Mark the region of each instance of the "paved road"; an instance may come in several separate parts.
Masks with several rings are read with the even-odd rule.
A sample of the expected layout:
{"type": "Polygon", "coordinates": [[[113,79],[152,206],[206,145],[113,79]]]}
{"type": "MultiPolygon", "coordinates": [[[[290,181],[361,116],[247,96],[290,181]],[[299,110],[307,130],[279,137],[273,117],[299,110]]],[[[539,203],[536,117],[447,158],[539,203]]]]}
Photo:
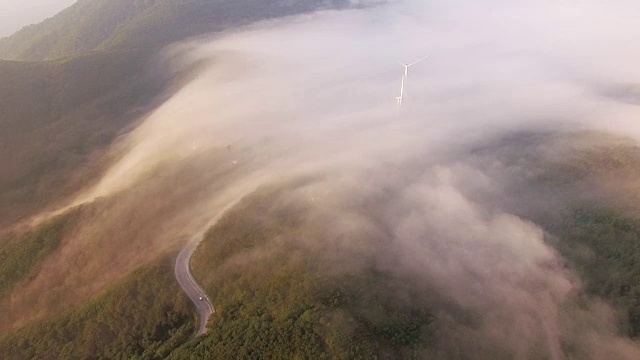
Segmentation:
{"type": "Polygon", "coordinates": [[[191,273],[190,264],[190,260],[207,230],[218,222],[219,219],[231,208],[250,192],[241,192],[236,198],[219,211],[217,215],[206,225],[202,231],[192,238],[185,248],[183,248],[177,257],[174,270],[176,279],[183,290],[193,302],[197,309],[199,316],[199,320],[198,329],[195,336],[199,336],[205,334],[207,330],[206,326],[210,316],[215,313],[215,308],[202,288],[196,282],[191,273]]]}
{"type": "Polygon", "coordinates": [[[176,260],[175,267],[175,275],[178,282],[184,291],[196,306],[199,316],[199,320],[198,329],[195,335],[198,336],[206,333],[206,327],[209,317],[216,312],[209,298],[192,276],[190,268],[190,260],[204,234],[199,234],[192,239],[189,243],[179,254],[176,260]]]}

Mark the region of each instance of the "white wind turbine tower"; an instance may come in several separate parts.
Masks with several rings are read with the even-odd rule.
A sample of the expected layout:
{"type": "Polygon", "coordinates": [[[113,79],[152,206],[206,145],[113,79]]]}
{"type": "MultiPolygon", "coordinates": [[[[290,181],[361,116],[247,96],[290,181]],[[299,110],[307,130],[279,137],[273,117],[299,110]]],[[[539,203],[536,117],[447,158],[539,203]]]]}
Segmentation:
{"type": "Polygon", "coordinates": [[[406,64],[400,63],[404,68],[404,74],[403,72],[401,87],[400,92],[400,96],[397,97],[398,111],[401,108],[404,97],[404,89],[406,80],[408,76],[408,72],[409,68],[410,67],[426,59],[429,55],[426,56],[412,63],[406,64]]]}

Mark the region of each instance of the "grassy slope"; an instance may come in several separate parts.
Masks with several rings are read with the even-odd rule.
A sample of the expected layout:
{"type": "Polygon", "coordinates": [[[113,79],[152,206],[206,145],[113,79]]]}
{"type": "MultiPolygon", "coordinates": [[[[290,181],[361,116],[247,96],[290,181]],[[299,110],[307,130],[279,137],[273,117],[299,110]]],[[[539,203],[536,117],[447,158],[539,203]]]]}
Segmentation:
{"type": "Polygon", "coordinates": [[[155,263],[142,267],[86,305],[0,337],[0,357],[5,359],[161,359],[165,357],[176,347],[185,342],[194,331],[194,314],[188,299],[180,290],[173,276],[173,259],[163,259],[155,263]]]}
{"type": "Polygon", "coordinates": [[[393,359],[417,357],[429,334],[430,316],[419,302],[401,302],[393,297],[398,294],[415,295],[410,279],[391,279],[391,275],[378,272],[372,267],[356,272],[327,272],[329,264],[318,260],[321,254],[310,254],[299,239],[304,237],[305,205],[283,205],[280,197],[286,194],[267,191],[251,197],[220,221],[207,235],[193,260],[194,275],[201,280],[216,306],[217,313],[210,321],[208,335],[181,348],[172,354],[172,359],[246,359],[259,358],[282,359],[371,359],[376,357],[393,359]]]}

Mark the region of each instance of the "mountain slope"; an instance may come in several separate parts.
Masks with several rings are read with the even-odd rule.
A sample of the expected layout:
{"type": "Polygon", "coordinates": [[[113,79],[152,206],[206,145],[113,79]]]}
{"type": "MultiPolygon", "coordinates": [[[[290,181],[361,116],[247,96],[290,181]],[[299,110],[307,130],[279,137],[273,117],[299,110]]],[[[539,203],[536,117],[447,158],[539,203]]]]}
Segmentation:
{"type": "MultiPolygon", "coordinates": [[[[507,345],[494,345],[485,337],[475,337],[483,315],[454,303],[429,283],[429,278],[400,271],[400,264],[381,262],[375,253],[364,253],[358,249],[384,247],[388,234],[371,234],[361,239],[332,237],[321,204],[309,197],[305,189],[320,179],[309,177],[277,185],[262,187],[232,209],[207,233],[192,262],[194,274],[214,301],[217,312],[210,320],[208,335],[188,341],[187,336],[193,329],[186,300],[171,278],[171,262],[165,259],[130,275],[121,283],[85,306],[8,332],[0,342],[0,354],[11,359],[48,350],[57,356],[83,358],[90,352],[108,358],[230,359],[277,358],[349,359],[360,358],[399,359],[433,358],[438,359],[510,359],[514,357],[507,345]]],[[[609,302],[620,312],[618,332],[625,336],[638,337],[639,316],[637,276],[640,265],[640,227],[637,221],[602,198],[589,202],[566,192],[595,177],[608,176],[619,179],[623,173],[639,171],[640,150],[636,145],[601,136],[562,136],[536,135],[515,137],[501,144],[488,147],[461,161],[487,161],[495,164],[493,168],[486,167],[488,175],[497,176],[502,169],[514,180],[506,190],[520,193],[519,202],[531,195],[541,198],[552,196],[560,200],[561,206],[547,209],[553,222],[539,222],[535,213],[521,215],[545,227],[554,239],[549,241],[564,255],[586,284],[580,295],[587,306],[590,295],[609,302]],[[546,158],[545,150],[560,147],[564,149],[566,157],[546,158]]],[[[567,358],[593,358],[577,340],[566,336],[563,350],[567,358]]],[[[545,348],[537,345],[528,347],[523,358],[540,359],[548,358],[545,348]]],[[[381,202],[366,202],[365,213],[381,202]]],[[[593,188],[594,193],[607,194],[606,188],[593,188]]]]}
{"type": "Polygon", "coordinates": [[[148,70],[151,66],[148,53],[144,51],[122,51],[124,52],[92,53],[66,61],[31,63],[0,61],[0,169],[0,226],[10,223],[23,215],[75,190],[88,180],[89,174],[78,177],[76,171],[81,166],[95,167],[95,162],[89,160],[94,152],[107,146],[122,129],[142,114],[146,105],[159,94],[167,83],[166,79],[148,70]]]}
{"type": "Polygon", "coordinates": [[[34,61],[75,56],[84,52],[95,50],[132,49],[157,47],[192,36],[220,30],[232,25],[246,24],[261,19],[309,11],[324,6],[335,6],[349,4],[344,0],[327,1],[313,0],[300,0],[294,1],[272,0],[257,1],[251,0],[82,0],[55,16],[39,24],[26,27],[9,37],[0,40],[0,58],[11,60],[23,60],[34,61]]]}
{"type": "Polygon", "coordinates": [[[306,185],[304,180],[281,187],[263,188],[235,208],[213,228],[207,234],[193,260],[195,275],[204,280],[203,284],[216,305],[217,313],[210,321],[210,333],[198,343],[190,344],[171,355],[173,359],[185,358],[188,354],[197,359],[214,358],[229,359],[235,354],[240,358],[298,358],[321,359],[392,359],[411,358],[417,355],[429,337],[432,318],[427,305],[420,300],[425,289],[411,278],[382,271],[373,264],[362,269],[341,269],[340,265],[350,256],[346,250],[343,254],[326,254],[310,245],[315,241],[322,242],[309,227],[308,221],[314,211],[313,205],[302,199],[290,199],[289,194],[306,185]]]}
{"type": "Polygon", "coordinates": [[[179,287],[173,278],[172,263],[171,259],[161,259],[153,263],[142,267],[85,305],[16,331],[0,335],[0,356],[4,359],[138,359],[163,359],[176,347],[188,340],[194,328],[194,319],[187,297],[179,292],[179,287]]]}
{"type": "Polygon", "coordinates": [[[25,215],[75,191],[95,177],[102,166],[97,160],[100,153],[131,123],[142,116],[171,83],[167,75],[171,71],[154,71],[159,48],[169,42],[262,19],[288,15],[312,10],[331,3],[316,1],[215,1],[193,0],[184,1],[164,0],[150,1],[128,0],[82,0],[51,19],[24,29],[11,37],[0,40],[0,57],[22,60],[63,59],[31,62],[15,61],[0,61],[0,211],[0,229],[25,215]]]}

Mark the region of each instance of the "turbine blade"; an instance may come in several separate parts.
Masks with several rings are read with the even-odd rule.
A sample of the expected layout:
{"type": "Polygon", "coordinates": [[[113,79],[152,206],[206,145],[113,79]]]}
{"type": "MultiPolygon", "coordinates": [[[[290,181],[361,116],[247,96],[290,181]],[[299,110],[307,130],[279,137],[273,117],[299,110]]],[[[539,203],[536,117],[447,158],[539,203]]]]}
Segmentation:
{"type": "Polygon", "coordinates": [[[410,66],[411,66],[416,64],[424,60],[430,56],[431,55],[428,55],[410,64],[407,65],[410,66]]]}

